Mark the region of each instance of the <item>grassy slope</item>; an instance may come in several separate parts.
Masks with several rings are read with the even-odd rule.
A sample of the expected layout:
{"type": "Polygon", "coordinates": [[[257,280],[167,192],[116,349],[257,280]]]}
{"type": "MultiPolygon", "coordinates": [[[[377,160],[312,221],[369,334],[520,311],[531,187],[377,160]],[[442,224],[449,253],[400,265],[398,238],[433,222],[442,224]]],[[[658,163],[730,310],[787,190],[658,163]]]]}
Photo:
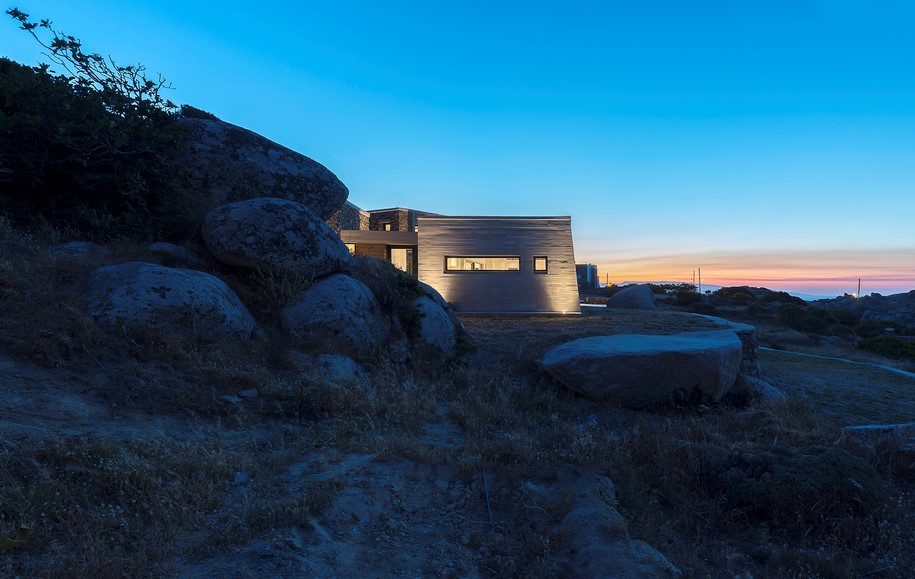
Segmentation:
{"type": "MultiPolygon", "coordinates": [[[[0,369],[0,534],[9,535],[20,523],[32,527],[29,541],[2,554],[0,575],[212,575],[297,573],[394,574],[407,569],[425,574],[547,576],[560,572],[554,556],[564,539],[552,531],[569,506],[558,496],[553,504],[531,505],[523,487],[558,463],[580,464],[612,478],[632,535],[660,549],[688,576],[809,576],[908,576],[915,570],[911,458],[891,448],[868,449],[847,441],[841,448],[873,465],[886,485],[865,511],[847,502],[796,504],[791,494],[781,497],[798,512],[796,521],[734,505],[716,480],[716,463],[733,453],[836,445],[840,427],[797,395],[787,406],[714,407],[702,412],[683,409],[660,415],[623,411],[572,395],[544,376],[535,362],[550,345],[583,336],[625,332],[672,333],[706,327],[706,322],[678,314],[607,311],[575,318],[465,318],[478,349],[439,374],[411,374],[383,364],[372,367],[368,382],[336,386],[293,369],[280,336],[239,349],[191,342],[178,336],[134,336],[98,328],[82,317],[77,283],[100,259],[60,259],[46,250],[49,240],[2,231],[0,345],[4,354],[0,369]],[[479,474],[484,467],[490,477],[496,531],[488,531],[479,474]],[[253,386],[260,396],[237,407],[219,398],[253,386]]],[[[802,391],[807,379],[775,358],[767,368],[802,391]]],[[[142,258],[144,249],[123,245],[108,261],[142,258]]]]}

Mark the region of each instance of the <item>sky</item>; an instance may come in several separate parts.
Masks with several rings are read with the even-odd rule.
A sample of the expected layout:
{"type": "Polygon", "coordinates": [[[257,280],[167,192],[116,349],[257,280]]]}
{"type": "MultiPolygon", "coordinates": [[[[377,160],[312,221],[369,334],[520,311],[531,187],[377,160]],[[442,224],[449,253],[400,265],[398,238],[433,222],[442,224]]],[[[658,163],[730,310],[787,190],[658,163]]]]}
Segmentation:
{"type": "MultiPolygon", "coordinates": [[[[365,209],[400,206],[452,215],[571,215],[577,261],[597,264],[602,281],[689,281],[700,267],[704,284],[750,285],[823,296],[855,292],[891,294],[915,289],[915,5],[908,1],[793,1],[409,2],[345,1],[300,2],[31,0],[10,4],[82,40],[85,50],[112,56],[120,64],[142,63],[174,84],[169,98],[216,114],[317,160],[333,171],[350,189],[350,201],[365,209]]],[[[44,60],[39,45],[10,19],[0,23],[0,55],[30,65],[44,60]]]]}

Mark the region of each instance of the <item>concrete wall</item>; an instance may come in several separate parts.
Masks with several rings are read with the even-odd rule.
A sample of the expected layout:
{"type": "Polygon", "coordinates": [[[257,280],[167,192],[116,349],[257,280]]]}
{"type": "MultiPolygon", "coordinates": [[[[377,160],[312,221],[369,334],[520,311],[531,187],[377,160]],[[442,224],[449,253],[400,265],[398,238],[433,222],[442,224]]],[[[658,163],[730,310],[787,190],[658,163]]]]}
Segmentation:
{"type": "Polygon", "coordinates": [[[418,278],[435,287],[458,313],[580,313],[570,217],[418,217],[418,278]],[[520,271],[445,271],[445,256],[520,256],[520,271]],[[537,273],[533,270],[533,256],[548,256],[548,273],[537,273]]]}

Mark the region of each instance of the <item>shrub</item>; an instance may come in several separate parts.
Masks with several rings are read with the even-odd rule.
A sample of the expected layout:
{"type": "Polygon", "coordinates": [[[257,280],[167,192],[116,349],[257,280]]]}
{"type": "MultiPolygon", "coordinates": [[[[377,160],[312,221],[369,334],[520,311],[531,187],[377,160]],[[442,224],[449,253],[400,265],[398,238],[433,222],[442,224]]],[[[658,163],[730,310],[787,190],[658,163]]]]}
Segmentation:
{"type": "Polygon", "coordinates": [[[800,331],[821,334],[828,331],[830,327],[838,323],[837,319],[829,312],[820,308],[805,306],[800,306],[793,304],[784,304],[777,309],[777,316],[779,321],[791,328],[800,331]]]}
{"type": "Polygon", "coordinates": [[[900,360],[904,359],[908,360],[915,361],[915,343],[897,337],[883,336],[881,337],[869,338],[861,340],[858,344],[858,347],[865,350],[888,358],[900,360]]]}
{"type": "Polygon", "coordinates": [[[792,304],[800,306],[805,306],[807,302],[801,298],[792,295],[786,292],[780,291],[770,291],[761,297],[760,300],[765,303],[778,302],[785,304],[792,304]]]}
{"type": "Polygon", "coordinates": [[[675,300],[675,304],[683,306],[693,304],[702,300],[702,296],[694,290],[689,289],[685,287],[680,287],[677,291],[675,300]]]}
{"type": "Polygon", "coordinates": [[[745,286],[740,287],[725,287],[713,292],[713,296],[725,302],[741,305],[747,305],[757,301],[756,296],[745,286]]]}
{"type": "Polygon", "coordinates": [[[888,328],[892,328],[895,335],[905,335],[906,328],[901,324],[895,322],[879,320],[866,320],[854,326],[853,329],[856,335],[860,338],[877,338],[885,335],[888,328]]]}
{"type": "Polygon", "coordinates": [[[711,465],[707,487],[711,493],[724,496],[727,508],[737,509],[751,520],[766,521],[773,526],[797,533],[806,533],[811,529],[824,528],[837,517],[852,516],[868,512],[880,499],[883,482],[871,464],[838,448],[810,447],[796,449],[773,447],[745,453],[730,454],[717,464],[711,465]]]}
{"type": "Polygon", "coordinates": [[[54,75],[47,64],[31,68],[0,58],[0,209],[18,223],[48,223],[88,238],[111,238],[116,236],[179,238],[189,234],[192,228],[181,222],[172,191],[175,180],[174,161],[182,153],[186,135],[175,117],[173,105],[158,93],[166,84],[146,78],[143,66],[118,66],[96,54],[83,54],[79,40],[53,30],[49,21],[30,23],[27,15],[15,9],[6,11],[49,51],[48,56],[70,74],[54,75]],[[50,30],[54,40],[44,43],[35,30],[50,30]]]}
{"type": "Polygon", "coordinates": [[[190,105],[185,104],[180,107],[180,116],[182,117],[203,119],[210,120],[219,120],[218,117],[208,112],[190,105]]]}

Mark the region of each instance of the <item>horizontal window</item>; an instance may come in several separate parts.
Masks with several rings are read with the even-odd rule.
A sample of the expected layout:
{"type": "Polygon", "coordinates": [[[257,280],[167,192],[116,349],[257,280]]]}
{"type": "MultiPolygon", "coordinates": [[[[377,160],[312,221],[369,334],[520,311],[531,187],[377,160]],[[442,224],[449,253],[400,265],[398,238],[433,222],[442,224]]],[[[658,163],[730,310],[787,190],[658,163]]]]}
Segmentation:
{"type": "Polygon", "coordinates": [[[445,258],[445,271],[520,271],[520,257],[516,256],[449,256],[445,258]]]}

